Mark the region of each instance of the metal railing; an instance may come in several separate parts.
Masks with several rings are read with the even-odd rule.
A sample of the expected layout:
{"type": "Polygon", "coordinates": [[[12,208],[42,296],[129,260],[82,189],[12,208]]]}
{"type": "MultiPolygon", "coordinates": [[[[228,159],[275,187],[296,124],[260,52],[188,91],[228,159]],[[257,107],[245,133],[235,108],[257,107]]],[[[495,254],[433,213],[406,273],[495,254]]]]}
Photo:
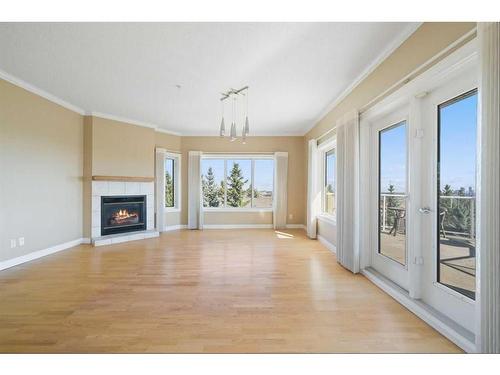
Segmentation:
{"type": "MultiPolygon", "coordinates": [[[[446,215],[444,219],[444,227],[447,232],[453,234],[464,235],[475,239],[475,203],[476,197],[474,196],[440,195],[440,213],[446,208],[446,215]],[[461,206],[460,209],[467,209],[463,212],[467,218],[466,229],[465,231],[462,225],[461,228],[457,228],[456,223],[463,219],[454,213],[454,209],[459,207],[463,201],[468,201],[467,204],[461,206]]],[[[405,199],[406,195],[401,193],[380,193],[382,207],[381,220],[382,231],[387,231],[393,224],[388,222],[388,202],[390,198],[394,198],[393,206],[405,209],[406,204],[405,199]]]]}

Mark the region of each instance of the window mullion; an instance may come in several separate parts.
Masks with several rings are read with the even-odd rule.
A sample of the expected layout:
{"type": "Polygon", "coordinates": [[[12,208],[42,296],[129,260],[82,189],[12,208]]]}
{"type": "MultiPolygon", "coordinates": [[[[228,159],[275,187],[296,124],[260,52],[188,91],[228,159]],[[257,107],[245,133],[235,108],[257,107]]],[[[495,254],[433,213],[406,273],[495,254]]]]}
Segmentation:
{"type": "Polygon", "coordinates": [[[227,159],[224,159],[224,208],[228,207],[227,206],[227,159]]]}
{"type": "Polygon", "coordinates": [[[250,207],[253,208],[254,184],[254,176],[255,160],[253,159],[251,159],[251,179],[250,183],[251,199],[251,203],[250,207]]]}

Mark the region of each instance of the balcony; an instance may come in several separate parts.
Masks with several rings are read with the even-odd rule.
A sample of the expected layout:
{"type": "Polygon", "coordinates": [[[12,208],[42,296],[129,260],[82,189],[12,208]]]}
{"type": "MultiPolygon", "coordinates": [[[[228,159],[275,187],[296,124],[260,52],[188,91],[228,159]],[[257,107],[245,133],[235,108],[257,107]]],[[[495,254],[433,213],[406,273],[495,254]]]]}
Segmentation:
{"type": "MultiPolygon", "coordinates": [[[[441,195],[440,200],[439,225],[439,282],[464,295],[473,299],[475,295],[475,263],[476,259],[475,242],[475,196],[441,195]]],[[[406,264],[406,208],[405,195],[396,193],[382,193],[380,204],[380,253],[402,264],[406,264]]]]}

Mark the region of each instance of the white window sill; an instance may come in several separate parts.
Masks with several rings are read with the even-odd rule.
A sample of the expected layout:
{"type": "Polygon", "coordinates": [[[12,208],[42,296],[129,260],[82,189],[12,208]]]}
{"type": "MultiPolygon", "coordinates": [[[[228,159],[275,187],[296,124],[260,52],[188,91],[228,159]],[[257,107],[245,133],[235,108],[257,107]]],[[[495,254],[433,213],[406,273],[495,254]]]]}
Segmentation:
{"type": "Polygon", "coordinates": [[[180,212],[181,210],[180,208],[170,207],[166,207],[165,210],[165,212],[180,212]]]}
{"type": "Polygon", "coordinates": [[[205,212],[226,212],[224,213],[231,212],[271,212],[274,210],[271,208],[203,208],[204,213],[205,212]]]}
{"type": "Polygon", "coordinates": [[[326,214],[321,214],[317,216],[317,219],[326,223],[337,226],[336,225],[336,217],[332,215],[326,214]]]}

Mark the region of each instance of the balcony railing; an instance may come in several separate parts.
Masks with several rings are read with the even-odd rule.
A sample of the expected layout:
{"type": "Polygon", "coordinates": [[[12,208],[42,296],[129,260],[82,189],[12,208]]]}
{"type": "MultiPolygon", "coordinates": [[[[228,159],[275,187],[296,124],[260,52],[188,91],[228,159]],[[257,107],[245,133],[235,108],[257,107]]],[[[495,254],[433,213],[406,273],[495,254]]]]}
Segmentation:
{"type": "MultiPolygon", "coordinates": [[[[448,233],[475,238],[475,196],[440,195],[440,212],[443,216],[443,224],[444,230],[448,233]]],[[[391,214],[390,209],[406,210],[406,195],[401,193],[381,193],[381,228],[384,232],[390,230],[393,224],[394,214],[391,214]],[[389,207],[389,202],[392,205],[389,207]]],[[[399,227],[405,228],[404,225],[399,227]]]]}

